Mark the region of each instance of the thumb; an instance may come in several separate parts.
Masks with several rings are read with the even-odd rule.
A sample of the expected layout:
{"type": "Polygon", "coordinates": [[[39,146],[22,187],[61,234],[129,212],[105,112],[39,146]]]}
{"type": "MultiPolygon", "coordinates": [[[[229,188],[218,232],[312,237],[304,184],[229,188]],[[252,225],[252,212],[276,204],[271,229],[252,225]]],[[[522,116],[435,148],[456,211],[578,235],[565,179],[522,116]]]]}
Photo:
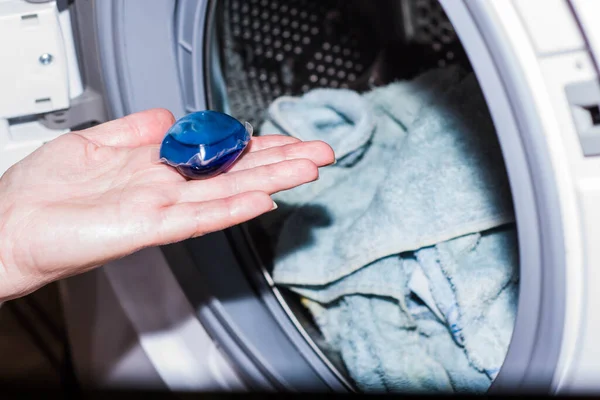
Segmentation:
{"type": "Polygon", "coordinates": [[[77,132],[76,133],[99,145],[119,147],[136,147],[160,143],[166,132],[175,121],[173,114],[169,110],[157,108],[136,113],[77,132]]]}

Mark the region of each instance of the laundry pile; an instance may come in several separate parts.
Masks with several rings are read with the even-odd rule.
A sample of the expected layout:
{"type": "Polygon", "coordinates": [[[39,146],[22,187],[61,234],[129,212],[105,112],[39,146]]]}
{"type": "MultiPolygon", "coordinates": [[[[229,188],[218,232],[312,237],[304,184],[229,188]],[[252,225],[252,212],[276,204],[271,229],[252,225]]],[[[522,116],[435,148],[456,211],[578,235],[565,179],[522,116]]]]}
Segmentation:
{"type": "Polygon", "coordinates": [[[518,248],[509,185],[495,130],[475,76],[457,67],[432,70],[412,80],[397,82],[362,95],[349,90],[318,89],[299,97],[281,97],[272,103],[260,132],[286,134],[305,140],[324,140],[333,147],[338,163],[322,169],[318,181],[275,195],[279,210],[261,221],[273,242],[275,253],[273,279],[299,294],[314,317],[329,347],[339,352],[355,384],[364,391],[407,392],[485,392],[500,369],[510,341],[516,313],[518,290],[518,248]]]}

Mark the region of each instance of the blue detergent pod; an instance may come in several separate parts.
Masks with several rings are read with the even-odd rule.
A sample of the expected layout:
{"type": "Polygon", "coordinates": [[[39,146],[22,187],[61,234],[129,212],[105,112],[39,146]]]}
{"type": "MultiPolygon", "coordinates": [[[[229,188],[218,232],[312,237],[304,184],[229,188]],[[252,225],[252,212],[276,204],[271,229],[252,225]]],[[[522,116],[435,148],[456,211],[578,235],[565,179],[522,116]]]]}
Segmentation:
{"type": "Polygon", "coordinates": [[[253,131],[252,126],[248,123],[243,124],[236,119],[226,114],[214,111],[207,110],[189,114],[178,120],[167,132],[160,149],[160,160],[165,163],[175,168],[184,176],[191,179],[205,179],[213,177],[227,170],[234,163],[244,150],[250,141],[253,131]]]}

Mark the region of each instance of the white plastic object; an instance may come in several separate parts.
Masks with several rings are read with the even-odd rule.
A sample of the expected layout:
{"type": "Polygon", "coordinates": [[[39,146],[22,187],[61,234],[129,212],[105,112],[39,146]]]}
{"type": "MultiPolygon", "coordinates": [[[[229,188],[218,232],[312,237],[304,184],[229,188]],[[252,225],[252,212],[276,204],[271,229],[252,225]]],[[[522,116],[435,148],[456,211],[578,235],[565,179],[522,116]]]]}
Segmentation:
{"type": "Polygon", "coordinates": [[[597,19],[600,12],[600,1],[596,0],[571,0],[571,4],[585,33],[587,41],[596,63],[600,60],[600,26],[597,19]]]}
{"type": "Polygon", "coordinates": [[[71,20],[70,10],[67,8],[59,13],[59,19],[63,41],[65,48],[65,53],[67,66],[69,93],[70,99],[73,99],[81,95],[84,91],[84,89],[78,63],[71,20]]]}
{"type": "Polygon", "coordinates": [[[32,4],[22,0],[5,0],[0,2],[0,68],[0,117],[5,119],[48,112],[69,107],[69,82],[65,47],[62,36],[58,12],[55,2],[32,4]]]}
{"type": "MultiPolygon", "coordinates": [[[[566,0],[513,0],[513,3],[525,25],[529,35],[533,41],[537,54],[544,55],[560,52],[579,50],[583,49],[585,45],[583,38],[572,13],[566,0]]],[[[598,0],[592,0],[594,3],[598,0]]]]}
{"type": "Polygon", "coordinates": [[[44,143],[68,131],[48,129],[35,120],[35,115],[69,108],[71,99],[84,92],[76,56],[69,11],[58,12],[55,1],[40,3],[30,3],[23,0],[0,0],[0,90],[0,176],[11,166],[28,155],[44,143]],[[34,117],[21,119],[30,116],[34,117]]]}
{"type": "Polygon", "coordinates": [[[66,129],[62,130],[54,130],[47,128],[42,124],[36,121],[25,122],[9,126],[7,119],[0,119],[0,177],[14,164],[27,156],[34,151],[44,143],[53,139],[65,133],[70,131],[66,129]]]}

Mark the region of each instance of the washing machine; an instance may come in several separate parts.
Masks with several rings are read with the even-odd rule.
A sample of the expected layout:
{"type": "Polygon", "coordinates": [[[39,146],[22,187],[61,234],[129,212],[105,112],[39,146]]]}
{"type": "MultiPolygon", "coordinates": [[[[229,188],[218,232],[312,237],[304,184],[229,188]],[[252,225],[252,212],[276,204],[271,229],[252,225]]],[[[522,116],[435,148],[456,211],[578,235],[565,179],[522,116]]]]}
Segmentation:
{"type": "MultiPolygon", "coordinates": [[[[518,307],[510,347],[489,391],[537,391],[545,393],[583,393],[599,391],[600,357],[600,316],[594,308],[600,304],[600,272],[594,266],[600,263],[600,191],[600,88],[599,84],[600,28],[595,19],[600,13],[600,2],[593,0],[400,0],[365,1],[265,0],[6,0],[0,1],[0,48],[20,55],[0,68],[3,88],[29,87],[21,97],[0,95],[2,165],[4,169],[50,138],[59,134],[153,107],[166,107],[177,117],[203,109],[220,110],[259,125],[270,102],[280,95],[298,95],[318,87],[346,87],[360,92],[379,84],[412,76],[426,69],[458,63],[475,72],[496,130],[510,183],[518,233],[520,274],[518,307]]],[[[279,391],[352,392],[357,390],[338,356],[321,344],[322,338],[292,293],[274,283],[260,232],[251,223],[161,248],[150,248],[61,283],[70,343],[79,380],[90,387],[196,391],[279,391]]]]}

